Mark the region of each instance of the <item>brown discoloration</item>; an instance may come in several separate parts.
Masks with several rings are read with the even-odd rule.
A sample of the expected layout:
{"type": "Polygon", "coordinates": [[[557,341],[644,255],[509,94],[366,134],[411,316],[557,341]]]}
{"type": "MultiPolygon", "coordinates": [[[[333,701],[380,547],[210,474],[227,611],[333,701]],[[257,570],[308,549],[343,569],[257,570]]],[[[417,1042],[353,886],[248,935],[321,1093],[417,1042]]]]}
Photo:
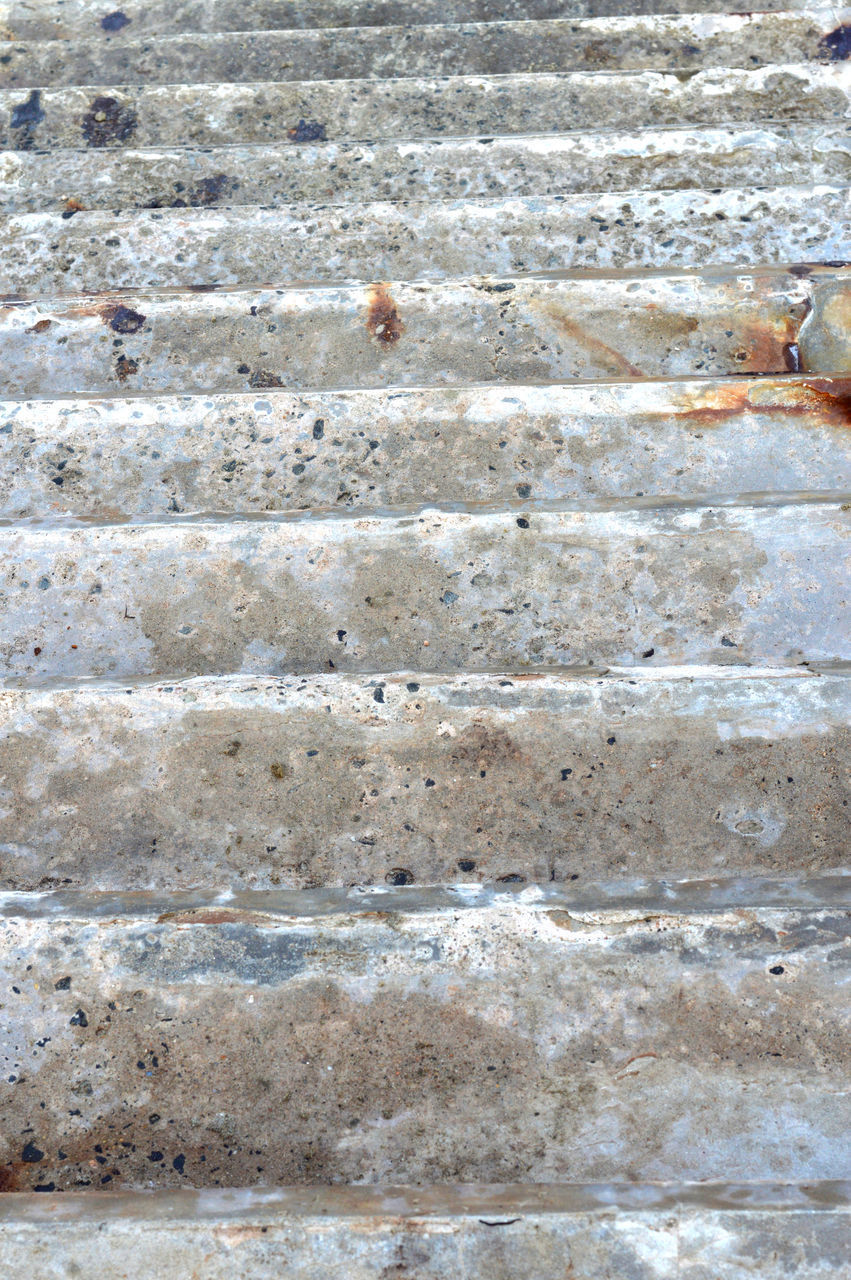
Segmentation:
{"type": "Polygon", "coordinates": [[[81,127],[87,145],[91,147],[105,147],[112,143],[125,141],[131,137],[137,126],[137,115],[133,109],[120,103],[116,98],[108,96],[98,96],[93,100],[87,113],[83,116],[81,127]]]}
{"type": "Polygon", "coordinates": [[[164,912],[158,918],[157,922],[179,925],[189,924],[206,925],[239,924],[266,927],[273,921],[261,912],[244,910],[236,908],[215,908],[213,909],[191,909],[183,911],[164,912]]]}
{"type": "Polygon", "coordinates": [[[803,382],[792,382],[776,387],[777,395],[775,399],[754,398],[752,385],[735,383],[728,386],[714,386],[680,406],[665,407],[664,413],[672,412],[696,426],[711,428],[745,413],[801,418],[803,425],[851,427],[851,379],[813,378],[803,382]]]}
{"type": "Polygon", "coordinates": [[[731,350],[731,372],[762,374],[780,374],[800,371],[800,353],[798,354],[796,367],[790,364],[791,348],[797,344],[800,321],[785,315],[779,322],[767,324],[762,320],[743,326],[735,348],[731,350]]]}
{"type": "Polygon", "coordinates": [[[624,355],[594,336],[580,323],[573,320],[561,309],[554,304],[546,303],[540,309],[565,336],[583,348],[604,367],[605,371],[615,376],[636,377],[644,377],[642,371],[628,360],[624,355]]]}
{"type": "Polygon", "coordinates": [[[259,369],[252,372],[248,379],[249,386],[254,389],[275,388],[283,387],[284,384],[280,376],[272,372],[263,369],[259,369]]]}
{"type": "Polygon", "coordinates": [[[385,284],[377,283],[370,287],[366,326],[369,333],[383,345],[389,347],[396,344],[404,331],[404,325],[399,315],[396,304],[390,295],[385,284]]]}
{"type": "Polygon", "coordinates": [[[122,354],[117,357],[115,372],[119,381],[123,382],[130,376],[138,373],[138,362],[122,354]]]}
{"type": "Polygon", "coordinates": [[[45,332],[51,327],[52,321],[46,318],[36,322],[24,331],[30,334],[40,334],[45,332]]]}
{"type": "Polygon", "coordinates": [[[100,309],[101,318],[114,331],[121,334],[135,334],[145,325],[146,316],[122,304],[112,303],[100,309]]]}

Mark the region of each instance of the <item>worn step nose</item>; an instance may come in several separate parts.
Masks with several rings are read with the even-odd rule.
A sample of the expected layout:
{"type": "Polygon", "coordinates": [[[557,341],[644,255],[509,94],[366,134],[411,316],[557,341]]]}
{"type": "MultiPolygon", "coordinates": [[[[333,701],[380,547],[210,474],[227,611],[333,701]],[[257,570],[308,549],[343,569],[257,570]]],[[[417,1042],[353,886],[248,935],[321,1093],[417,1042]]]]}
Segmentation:
{"type": "Polygon", "coordinates": [[[243,0],[11,0],[0,7],[0,1019],[5,1104],[0,1146],[0,1264],[9,1276],[232,1280],[741,1280],[851,1280],[847,1000],[842,980],[851,952],[849,833],[851,406],[849,159],[851,10],[786,0],[743,14],[717,0],[504,0],[243,0]]]}

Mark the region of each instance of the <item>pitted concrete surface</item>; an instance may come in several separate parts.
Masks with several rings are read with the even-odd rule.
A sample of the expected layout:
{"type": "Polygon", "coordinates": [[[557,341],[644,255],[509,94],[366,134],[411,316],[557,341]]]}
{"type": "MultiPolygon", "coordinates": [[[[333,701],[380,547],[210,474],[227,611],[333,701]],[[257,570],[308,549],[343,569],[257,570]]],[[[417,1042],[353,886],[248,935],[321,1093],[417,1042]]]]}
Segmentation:
{"type": "Polygon", "coordinates": [[[11,301],[0,307],[0,350],[7,364],[6,395],[20,398],[80,393],[263,390],[278,387],[346,388],[606,378],[652,378],[786,373],[851,374],[851,309],[847,306],[849,268],[743,272],[732,269],[670,275],[541,277],[420,283],[378,282],[365,287],[323,287],[163,293],[11,301]]]}
{"type": "Polygon", "coordinates": [[[337,392],[289,392],[273,389],[231,395],[0,402],[0,519],[42,522],[65,516],[104,522],[172,514],[367,511],[435,504],[625,503],[652,506],[662,494],[689,500],[703,493],[727,502],[732,495],[851,490],[851,460],[846,443],[851,417],[851,378],[788,376],[673,382],[624,382],[337,392]]]}
{"type": "MultiPolygon", "coordinates": [[[[611,192],[702,187],[847,184],[851,164],[851,125],[798,124],[729,126],[625,132],[580,133],[574,136],[542,136],[498,143],[481,140],[304,145],[278,144],[208,148],[173,147],[85,152],[5,152],[0,155],[0,175],[7,189],[4,207],[7,213],[51,211],[73,216],[86,209],[234,206],[293,202],[346,207],[351,199],[396,201],[403,197],[445,199],[561,195],[605,189],[611,192]]],[[[251,286],[260,283],[252,273],[251,286]]]]}
{"type": "MultiPolygon", "coordinates": [[[[532,77],[513,74],[490,79],[462,76],[362,82],[206,84],[195,87],[140,85],[45,88],[28,92],[0,88],[0,145],[10,150],[116,150],[148,146],[213,145],[227,158],[221,144],[281,144],[315,164],[318,151],[310,143],[426,135],[449,142],[458,131],[494,129],[504,136],[490,139],[495,174],[503,169],[506,134],[554,133],[598,128],[677,127],[741,122],[842,121],[849,117],[849,68],[843,64],[793,63],[787,54],[781,63],[757,68],[712,68],[684,74],[670,71],[548,72],[532,77]]],[[[407,190],[417,169],[398,180],[407,190]]]]}
{"type": "Polygon", "coordinates": [[[358,913],[286,920],[210,901],[209,908],[140,915],[131,906],[109,918],[87,918],[86,910],[7,917],[1,938],[8,1038],[4,1071],[14,1078],[4,1126],[2,1167],[8,1190],[51,1184],[65,1188],[386,1181],[390,1170],[402,1182],[673,1180],[774,1177],[783,1180],[848,1176],[848,1017],[843,981],[851,954],[851,914],[839,897],[830,909],[652,913],[639,920],[622,911],[572,912],[567,899],[506,896],[466,910],[405,910],[403,890],[358,913]]]}
{"type": "Polygon", "coordinates": [[[580,666],[703,663],[777,665],[849,661],[848,597],[833,568],[847,565],[850,512],[839,501],[804,504],[667,507],[644,511],[552,511],[530,508],[465,513],[431,510],[406,515],[217,521],[184,520],[84,528],[0,527],[0,588],[6,631],[0,646],[3,674],[32,679],[283,672],[364,671],[533,668],[536,663],[580,666]]]}
{"type": "Polygon", "coordinates": [[[729,668],[726,680],[710,673],[669,675],[430,677],[199,680],[127,689],[6,690],[0,696],[0,871],[3,886],[14,890],[59,887],[136,890],[203,885],[251,887],[495,881],[586,884],[589,877],[652,874],[812,871],[843,867],[849,839],[849,780],[845,765],[851,716],[847,675],[794,673],[761,677],[729,668]]]}
{"type": "Polygon", "coordinates": [[[151,5],[24,0],[0,6],[0,804],[0,1037],[5,1096],[0,1178],[0,1270],[18,1276],[332,1280],[839,1280],[849,1274],[848,1145],[849,777],[849,184],[851,9],[794,3],[753,14],[690,0],[663,16],[611,0],[424,0],[413,12],[399,0],[152,0],[151,5]]]}
{"type": "Polygon", "coordinates": [[[7,42],[0,82],[10,87],[55,85],[149,83],[298,81],[470,74],[485,75],[550,72],[567,68],[600,72],[644,69],[690,71],[707,67],[748,67],[780,62],[833,61],[836,53],[830,40],[838,25],[835,6],[795,12],[641,16],[627,15],[590,19],[367,27],[360,29],[197,33],[105,42],[79,41],[7,42]]]}
{"type": "MultiPolygon", "coordinates": [[[[521,271],[678,268],[686,256],[698,267],[723,260],[729,264],[795,264],[799,272],[820,259],[840,260],[848,245],[846,188],[820,186],[728,191],[694,190],[538,197],[480,197],[474,200],[372,202],[344,207],[291,207],[273,210],[258,206],[124,211],[77,211],[71,219],[57,213],[24,214],[0,219],[0,289],[10,295],[27,278],[30,296],[132,289],[134,285],[169,289],[240,284],[246,260],[252,262],[258,278],[277,281],[307,279],[353,283],[403,276],[425,280],[474,273],[508,275],[521,271]],[[781,225],[771,214],[779,204],[787,211],[781,225]]],[[[783,451],[772,461],[795,465],[796,457],[783,451]]]]}

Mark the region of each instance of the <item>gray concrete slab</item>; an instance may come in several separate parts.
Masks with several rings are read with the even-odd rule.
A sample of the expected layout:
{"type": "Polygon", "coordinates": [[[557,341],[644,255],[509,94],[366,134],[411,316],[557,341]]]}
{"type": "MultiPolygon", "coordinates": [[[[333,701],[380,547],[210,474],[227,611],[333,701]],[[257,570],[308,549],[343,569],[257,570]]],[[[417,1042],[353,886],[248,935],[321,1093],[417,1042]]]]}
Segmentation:
{"type": "Polygon", "coordinates": [[[138,1280],[157,1280],[168,1269],[202,1270],[205,1280],[277,1280],[284,1264],[303,1280],[371,1280],[381,1272],[434,1280],[449,1274],[462,1280],[549,1280],[565,1271],[574,1280],[598,1280],[616,1265],[620,1280],[704,1280],[709,1275],[729,1280],[756,1273],[765,1280],[785,1280],[791,1266],[800,1280],[822,1280],[826,1273],[843,1280],[848,1276],[849,1213],[847,1183],[820,1182],[803,1185],[660,1186],[644,1184],[418,1188],[303,1188],[157,1193],[67,1193],[59,1198],[12,1193],[0,1200],[0,1258],[12,1276],[37,1265],[45,1275],[92,1272],[110,1280],[123,1280],[129,1260],[138,1280]]]}
{"type": "MultiPolygon", "coordinates": [[[[851,923],[847,882],[842,878],[825,886],[820,907],[771,906],[772,891],[737,885],[722,906],[714,888],[687,908],[668,890],[658,910],[607,904],[589,910],[562,892],[485,893],[421,896],[406,910],[406,890],[338,899],[305,918],[293,904],[269,915],[259,894],[250,907],[208,897],[207,906],[135,902],[42,901],[40,913],[7,904],[0,946],[9,1087],[0,1157],[7,1188],[194,1186],[384,1181],[391,1169],[400,1182],[749,1179],[790,1181],[848,1176],[848,970],[851,923]]],[[[800,900],[819,890],[802,886],[800,900]]]]}
{"type": "Polygon", "coordinates": [[[738,374],[851,374],[850,267],[745,271],[733,268],[663,274],[570,275],[565,273],[427,282],[376,282],[366,287],[302,287],[160,292],[6,300],[0,306],[0,353],[6,369],[5,396],[15,398],[89,394],[260,391],[277,387],[331,389],[625,378],[717,377],[738,374]]]}
{"type": "Polygon", "coordinates": [[[276,209],[259,207],[77,211],[71,219],[60,213],[32,213],[0,218],[0,290],[7,293],[60,294],[122,289],[236,285],[244,280],[247,261],[259,279],[364,282],[377,278],[426,279],[524,271],[636,269],[738,263],[742,266],[839,261],[851,242],[851,211],[848,188],[816,185],[748,190],[695,190],[561,195],[367,203],[328,207],[291,205],[276,209]],[[785,208],[782,222],[772,215],[777,206],[785,208]]]}
{"type": "Polygon", "coordinates": [[[844,866],[849,838],[851,679],[848,674],[683,668],[676,672],[631,670],[607,676],[550,674],[439,677],[413,672],[376,677],[218,678],[152,685],[3,689],[0,693],[0,860],[3,887],[19,890],[70,887],[122,890],[224,886],[254,887],[500,881],[569,882],[576,893],[599,876],[812,872],[844,866]]]}
{"type": "Polygon", "coordinates": [[[112,41],[95,40],[5,41],[0,81],[5,87],[94,84],[297,81],[469,74],[477,75],[526,74],[567,70],[694,70],[709,67],[748,67],[779,62],[835,61],[831,38],[841,21],[835,5],[772,13],[619,15],[597,18],[402,26],[368,26],[350,29],[169,34],[112,41]]]}
{"type": "Polygon", "coordinates": [[[291,392],[274,389],[236,394],[0,401],[0,520],[49,521],[69,517],[106,522],[128,517],[213,513],[374,511],[427,504],[534,503],[651,503],[660,499],[851,491],[851,456],[846,446],[851,404],[850,379],[787,375],[755,381],[751,378],[656,382],[639,381],[336,392],[291,392]]]}
{"type": "Polygon", "coordinates": [[[528,668],[537,664],[638,666],[695,663],[817,664],[851,660],[846,583],[849,504],[826,498],[817,502],[673,507],[644,510],[536,510],[532,507],[470,512],[436,510],[381,516],[133,523],[80,527],[0,527],[2,625],[0,667],[5,676],[32,679],[169,675],[316,673],[334,668],[351,672],[528,668]]]}

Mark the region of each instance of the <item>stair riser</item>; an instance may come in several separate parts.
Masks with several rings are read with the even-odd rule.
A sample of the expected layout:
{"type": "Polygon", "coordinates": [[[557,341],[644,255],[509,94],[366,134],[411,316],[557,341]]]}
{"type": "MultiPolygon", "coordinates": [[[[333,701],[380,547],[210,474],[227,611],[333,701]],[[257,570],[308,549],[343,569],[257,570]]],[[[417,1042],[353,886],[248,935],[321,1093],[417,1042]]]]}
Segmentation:
{"type": "Polygon", "coordinates": [[[607,502],[632,499],[640,506],[644,495],[750,494],[828,490],[851,492],[851,464],[844,446],[851,414],[851,379],[724,379],[716,382],[578,385],[304,394],[270,391],[206,397],[165,396],[150,400],[0,401],[0,520],[46,520],[66,516],[109,521],[125,517],[211,512],[241,514],[302,509],[359,510],[437,503],[607,502]]]}
{"type": "Polygon", "coordinates": [[[758,274],[728,273],[658,277],[449,282],[442,284],[375,283],[366,288],[271,290],[231,293],[137,294],[11,304],[0,310],[0,341],[7,398],[81,393],[259,391],[280,387],[328,389],[611,378],[719,377],[735,374],[851,373],[851,273],[829,270],[798,273],[768,270],[758,274]]]}
{"type": "Polygon", "coordinates": [[[833,61],[828,39],[838,25],[835,7],[802,13],[616,17],[582,20],[376,28],[324,31],[271,31],[159,36],[154,40],[7,43],[1,82],[5,87],[88,84],[298,81],[367,78],[385,79],[433,75],[472,75],[531,74],[563,70],[697,70],[709,67],[733,68],[782,62],[833,61]]]}
{"type": "Polygon", "coordinates": [[[375,278],[424,279],[567,269],[679,268],[685,260],[698,266],[718,262],[743,265],[838,260],[848,253],[848,189],[821,186],[750,191],[697,191],[579,195],[545,198],[494,198],[467,202],[372,203],[317,210],[313,208],[276,210],[260,208],[83,212],[70,219],[56,214],[29,214],[0,221],[0,290],[46,295],[139,287],[228,286],[244,281],[247,261],[258,279],[366,282],[375,278]]]}
{"type": "Polygon", "coordinates": [[[846,549],[850,513],[838,504],[621,513],[499,513],[206,524],[185,523],[77,529],[5,529],[0,532],[4,618],[0,668],[6,676],[57,678],[234,673],[318,672],[333,664],[340,671],[502,669],[530,664],[800,663],[850,660],[847,592],[835,569],[846,549]]]}
{"type": "MultiPolygon", "coordinates": [[[[351,202],[565,196],[582,192],[773,186],[781,183],[847,185],[851,179],[851,141],[846,130],[803,125],[765,126],[753,129],[671,130],[652,134],[589,134],[518,142],[394,143],[310,147],[224,148],[213,150],[159,150],[0,154],[0,176],[7,187],[6,213],[63,212],[71,219],[77,210],[262,205],[273,206],[293,202],[319,203],[318,217],[329,204],[351,208],[351,202]]],[[[397,233],[404,229],[405,210],[400,205],[395,222],[397,233]]]]}
{"type": "Polygon", "coordinates": [[[848,843],[848,779],[844,767],[851,725],[851,680],[845,676],[720,679],[699,674],[687,679],[464,677],[450,683],[413,674],[364,680],[215,681],[130,690],[4,691],[0,696],[0,841],[4,887],[20,890],[62,886],[125,890],[218,885],[303,887],[408,880],[419,884],[519,877],[544,883],[601,876],[821,870],[841,866],[848,843]]]}
{"type": "Polygon", "coordinates": [[[300,922],[224,908],[119,918],[7,918],[3,945],[12,1088],[6,1107],[2,1155],[8,1190],[48,1184],[122,1187],[359,1181],[483,1181],[758,1179],[769,1169],[783,1181],[848,1175],[847,1008],[840,983],[850,955],[848,911],[768,910],[625,919],[621,911],[585,917],[545,904],[519,909],[517,902],[460,910],[395,912],[389,904],[361,915],[338,914],[300,922]]]}
{"type": "MultiPolygon", "coordinates": [[[[146,32],[161,38],[165,32],[233,31],[425,24],[493,20],[493,0],[420,0],[414,8],[405,0],[262,0],[155,0],[146,4],[126,3],[119,12],[129,21],[124,25],[101,25],[107,11],[101,1],[73,5],[33,4],[31,0],[25,8],[14,3],[0,5],[0,20],[17,41],[82,37],[105,44],[131,41],[146,32]]],[[[588,18],[652,12],[659,5],[652,0],[634,0],[626,7],[622,0],[502,0],[499,16],[507,20],[537,20],[557,18],[588,18]]],[[[733,3],[716,0],[679,0],[675,9],[683,13],[735,11],[733,3]]],[[[761,11],[806,11],[814,7],[805,0],[760,0],[761,11]]]]}
{"type": "Polygon", "coordinates": [[[0,145],[10,149],[121,149],[125,147],[273,143],[301,153],[311,131],[328,140],[475,133],[555,133],[566,130],[744,122],[804,120],[823,122],[848,118],[851,72],[845,65],[798,64],[751,70],[717,69],[683,77],[665,73],[543,74],[533,78],[511,75],[494,80],[466,79],[309,84],[273,83],[244,85],[158,86],[43,89],[33,103],[24,90],[0,90],[0,145]],[[101,98],[110,99],[103,123],[93,120],[101,98]],[[24,122],[12,127],[28,101],[31,108],[24,122]]]}

